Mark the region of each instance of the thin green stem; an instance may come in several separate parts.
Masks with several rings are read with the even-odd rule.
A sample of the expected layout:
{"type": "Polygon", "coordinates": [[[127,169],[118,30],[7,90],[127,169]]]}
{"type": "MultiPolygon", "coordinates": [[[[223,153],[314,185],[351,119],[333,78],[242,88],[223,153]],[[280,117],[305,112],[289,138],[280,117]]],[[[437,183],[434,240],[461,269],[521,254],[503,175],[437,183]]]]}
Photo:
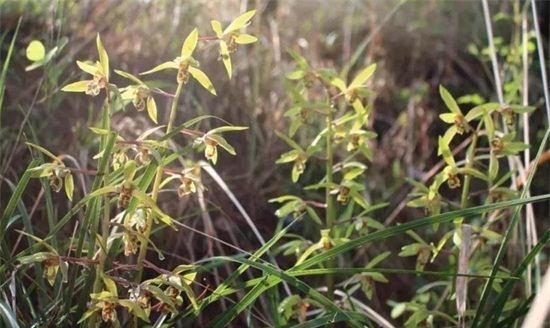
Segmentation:
{"type": "MultiPolygon", "coordinates": [[[[327,184],[325,197],[326,199],[326,229],[328,229],[331,236],[332,234],[332,230],[336,216],[333,196],[330,193],[330,189],[333,182],[333,163],[334,159],[333,152],[332,136],[333,132],[333,114],[330,110],[326,118],[327,131],[326,140],[326,170],[327,184]]],[[[326,278],[327,288],[327,296],[330,300],[334,300],[334,280],[332,274],[327,274],[326,278]]],[[[333,263],[334,259],[328,260],[328,267],[334,266],[333,263]]]]}
{"type": "MultiPolygon", "coordinates": [[[[108,194],[103,196],[104,207],[102,225],[101,242],[99,256],[99,263],[96,270],[96,275],[94,285],[94,292],[99,292],[101,287],[101,276],[103,273],[105,265],[105,261],[108,252],[107,247],[107,243],[109,235],[110,215],[110,204],[108,194]]],[[[106,92],[106,102],[103,113],[104,117],[104,130],[105,128],[109,133],[111,129],[110,119],[111,109],[111,102],[110,91],[107,87],[106,92]]],[[[103,186],[105,187],[109,185],[108,177],[109,173],[109,165],[104,167],[103,176],[103,186]]]]}
{"type": "MultiPolygon", "coordinates": [[[[477,131],[472,134],[472,140],[467,152],[466,159],[466,168],[472,170],[475,159],[475,150],[477,145],[478,135],[477,137],[477,131]]],[[[471,181],[472,177],[470,174],[466,174],[464,178],[464,183],[462,191],[461,200],[461,208],[467,208],[468,204],[468,199],[470,192],[471,181]]]]}
{"type": "MultiPolygon", "coordinates": [[[[147,217],[146,228],[140,247],[137,263],[137,272],[135,282],[138,283],[141,281],[143,270],[143,266],[152,229],[153,221],[152,213],[149,213],[147,217]]],[[[184,84],[182,83],[178,83],[177,89],[172,103],[167,126],[166,133],[167,134],[171,132],[175,121],[177,110],[177,106],[184,84]]],[[[163,168],[162,163],[159,163],[154,180],[151,197],[156,203],[163,175],[163,168]]]]}
{"type": "MultiPolygon", "coordinates": [[[[98,264],[96,267],[96,271],[93,290],[96,293],[100,292],[103,287],[102,281],[102,277],[105,270],[105,264],[108,252],[107,246],[109,234],[110,218],[110,204],[109,197],[106,193],[103,197],[104,210],[103,213],[103,219],[101,223],[101,241],[99,247],[99,253],[98,264]]],[[[106,102],[104,106],[102,122],[103,128],[110,133],[111,129],[111,100],[109,87],[105,88],[106,96],[106,102]]],[[[103,186],[106,187],[109,185],[109,181],[108,177],[109,173],[109,165],[105,165],[103,172],[103,186]]],[[[92,327],[96,325],[97,317],[94,315],[89,322],[89,326],[92,327]]],[[[105,141],[101,143],[102,147],[106,147],[107,142],[105,137],[105,141]]],[[[91,234],[94,235],[95,231],[91,234]]]]}
{"type": "Polygon", "coordinates": [[[170,112],[169,119],[166,131],[167,134],[171,132],[175,121],[177,110],[177,106],[184,84],[182,83],[178,83],[177,89],[172,103],[170,112]]]}

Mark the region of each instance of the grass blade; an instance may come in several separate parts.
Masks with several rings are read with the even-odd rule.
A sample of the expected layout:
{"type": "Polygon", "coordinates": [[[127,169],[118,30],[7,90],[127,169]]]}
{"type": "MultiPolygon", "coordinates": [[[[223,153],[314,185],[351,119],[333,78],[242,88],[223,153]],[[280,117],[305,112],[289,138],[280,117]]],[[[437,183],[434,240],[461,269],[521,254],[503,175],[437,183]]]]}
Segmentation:
{"type": "Polygon", "coordinates": [[[0,302],[0,316],[2,319],[5,326],[2,327],[11,328],[18,328],[20,327],[16,319],[15,315],[4,302],[0,302]]]}
{"type": "Polygon", "coordinates": [[[4,59],[4,63],[0,77],[0,127],[2,126],[1,123],[3,104],[4,95],[5,91],[5,84],[7,73],[11,60],[15,43],[19,30],[22,19],[22,17],[20,17],[17,24],[14,35],[9,46],[6,58],[4,59]]]}
{"type": "MultiPolygon", "coordinates": [[[[491,289],[497,272],[504,256],[504,253],[511,238],[515,227],[519,219],[519,214],[521,210],[522,206],[517,206],[515,210],[509,225],[502,240],[491,270],[491,276],[485,285],[482,292],[480,301],[477,308],[475,316],[472,323],[472,328],[476,328],[484,310],[485,305],[491,293],[491,289]]],[[[529,199],[525,196],[527,196],[533,178],[550,133],[550,128],[549,126],[540,145],[532,167],[529,171],[528,177],[521,194],[519,200],[529,199]]]]}

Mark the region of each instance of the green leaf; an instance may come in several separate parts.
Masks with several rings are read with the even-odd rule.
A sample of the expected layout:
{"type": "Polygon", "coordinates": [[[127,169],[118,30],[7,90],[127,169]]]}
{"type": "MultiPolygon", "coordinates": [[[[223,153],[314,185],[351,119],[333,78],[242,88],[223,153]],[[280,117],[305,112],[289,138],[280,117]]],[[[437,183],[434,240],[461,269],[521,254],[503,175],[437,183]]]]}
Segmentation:
{"type": "MultiPolygon", "coordinates": [[[[478,304],[474,319],[471,324],[473,328],[477,327],[482,313],[485,313],[485,305],[491,295],[491,291],[496,278],[496,276],[501,267],[501,262],[506,252],[506,249],[514,231],[516,231],[516,226],[520,218],[520,211],[522,210],[522,206],[517,206],[515,209],[512,217],[505,232],[504,237],[500,244],[497,254],[492,265],[490,277],[486,282],[483,288],[480,301],[478,304]]],[[[520,196],[519,201],[529,199],[528,194],[534,175],[535,175],[537,166],[535,164],[534,169],[529,170],[529,174],[520,196]]],[[[547,128],[545,134],[537,152],[534,163],[539,163],[542,154],[547,144],[548,139],[550,135],[550,128],[547,128]]]]}
{"type": "Polygon", "coordinates": [[[29,60],[34,62],[43,60],[45,56],[45,48],[41,41],[37,40],[32,40],[34,41],[31,41],[26,50],[26,55],[29,60]]]}
{"type": "Polygon", "coordinates": [[[65,86],[61,89],[61,91],[68,92],[84,92],[87,90],[88,86],[89,83],[93,81],[90,80],[85,80],[81,81],[78,81],[65,86]]]}
{"type": "MultiPolygon", "coordinates": [[[[15,48],[15,44],[20,28],[21,22],[23,17],[20,16],[9,46],[7,50],[7,54],[5,56],[2,56],[3,65],[2,66],[2,70],[0,74],[0,126],[1,128],[3,106],[2,106],[4,98],[6,83],[6,79],[8,71],[13,55],[13,51],[15,48]]],[[[4,32],[0,38],[0,43],[2,43],[4,37],[7,33],[4,32]]]]}
{"type": "Polygon", "coordinates": [[[109,69],[109,59],[106,51],[101,41],[99,33],[98,33],[96,38],[97,48],[99,56],[99,61],[101,65],[103,72],[103,73],[107,79],[108,81],[109,79],[109,74],[110,76],[109,69]]]}
{"type": "Polygon", "coordinates": [[[242,33],[244,34],[238,34],[235,39],[235,42],[238,44],[249,44],[254,43],[258,40],[257,37],[256,37],[252,35],[246,34],[242,33]]]}
{"type": "Polygon", "coordinates": [[[353,88],[361,86],[370,78],[375,71],[377,64],[373,63],[358,73],[357,75],[351,83],[349,87],[349,88],[353,88]]]}
{"type": "Polygon", "coordinates": [[[214,87],[212,83],[205,73],[199,69],[191,66],[188,69],[190,74],[206,89],[214,95],[217,95],[214,87]]]}
{"type": "Polygon", "coordinates": [[[439,87],[439,91],[442,98],[448,109],[453,113],[462,115],[462,113],[458,105],[455,100],[445,87],[444,88],[441,84],[439,87]]]}
{"type": "Polygon", "coordinates": [[[153,97],[148,97],[147,100],[147,111],[150,118],[154,123],[158,123],[157,120],[157,108],[156,103],[153,97]]]}
{"type": "Polygon", "coordinates": [[[55,161],[58,161],[58,157],[46,149],[38,145],[28,142],[25,143],[25,144],[37,150],[45,155],[49,157],[55,161]]]}
{"type": "Polygon", "coordinates": [[[163,70],[170,69],[178,69],[178,65],[174,62],[172,61],[168,61],[158,65],[152,69],[144,72],[140,73],[140,75],[144,75],[149,74],[163,70]]]}
{"type": "Polygon", "coordinates": [[[67,174],[65,177],[64,181],[65,191],[68,198],[71,202],[73,200],[74,186],[73,174],[67,174]]]}
{"type": "Polygon", "coordinates": [[[187,37],[184,42],[181,51],[181,60],[184,60],[190,57],[195,49],[198,41],[198,32],[196,28],[192,30],[192,31],[187,37]]]}
{"type": "Polygon", "coordinates": [[[237,17],[223,32],[224,35],[242,28],[246,26],[255,14],[256,10],[251,10],[249,11],[244,13],[237,17]]]}

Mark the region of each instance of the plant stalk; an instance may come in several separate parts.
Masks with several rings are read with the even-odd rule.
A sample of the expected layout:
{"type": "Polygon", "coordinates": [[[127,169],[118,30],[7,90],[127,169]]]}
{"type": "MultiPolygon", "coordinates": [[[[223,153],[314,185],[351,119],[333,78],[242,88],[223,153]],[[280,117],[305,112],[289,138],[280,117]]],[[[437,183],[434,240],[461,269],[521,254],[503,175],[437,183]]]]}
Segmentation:
{"type": "MultiPolygon", "coordinates": [[[[472,135],[472,140],[467,152],[466,159],[466,168],[472,169],[475,159],[475,150],[477,145],[478,135],[476,130],[472,135]]],[[[467,173],[464,178],[464,183],[462,191],[461,200],[461,208],[468,208],[468,199],[470,191],[471,182],[472,176],[467,173]]]]}
{"type": "MultiPolygon", "coordinates": [[[[332,230],[335,219],[335,208],[333,196],[330,193],[330,187],[333,182],[333,162],[334,162],[332,138],[333,130],[332,131],[333,119],[333,114],[330,110],[326,118],[327,131],[326,148],[326,170],[327,184],[325,197],[326,199],[326,229],[328,229],[332,239],[332,230]]],[[[331,301],[334,299],[334,280],[332,274],[326,274],[327,296],[331,301]]],[[[334,267],[333,263],[335,259],[330,259],[327,262],[328,267],[334,267]]]]}
{"type": "MultiPolygon", "coordinates": [[[[135,281],[136,283],[140,283],[143,271],[143,266],[152,229],[153,217],[152,212],[147,215],[146,229],[140,247],[137,263],[137,273],[135,281]]],[[[166,134],[171,133],[175,119],[176,118],[177,106],[184,84],[182,83],[178,83],[177,89],[172,103],[166,130],[166,134]]],[[[151,197],[155,203],[157,201],[163,174],[163,165],[161,161],[157,168],[152,190],[151,197]]]]}
{"type": "MultiPolygon", "coordinates": [[[[103,274],[105,266],[105,261],[108,253],[107,244],[109,235],[110,217],[110,204],[108,195],[104,195],[103,198],[104,208],[103,215],[103,219],[101,223],[101,241],[99,251],[99,262],[96,268],[96,274],[93,291],[98,293],[102,287],[101,280],[101,275],[103,274]]],[[[106,91],[106,102],[103,113],[103,128],[107,130],[110,134],[111,128],[110,116],[111,114],[111,102],[110,91],[107,86],[106,91]]],[[[109,184],[108,178],[109,172],[109,165],[106,165],[103,172],[103,186],[108,186],[109,184]]]]}

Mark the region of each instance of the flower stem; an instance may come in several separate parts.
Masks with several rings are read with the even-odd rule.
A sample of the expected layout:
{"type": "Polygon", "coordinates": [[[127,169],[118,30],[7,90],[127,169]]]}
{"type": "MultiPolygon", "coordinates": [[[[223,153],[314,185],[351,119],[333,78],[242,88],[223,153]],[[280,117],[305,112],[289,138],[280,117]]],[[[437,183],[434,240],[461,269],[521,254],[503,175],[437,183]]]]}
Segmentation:
{"type": "MultiPolygon", "coordinates": [[[[153,214],[149,213],[147,216],[146,227],[142,241],[140,245],[140,249],[137,262],[137,273],[135,281],[136,283],[140,283],[142,276],[143,266],[147,251],[148,244],[152,229],[153,219],[153,214]]],[[[166,134],[171,133],[176,116],[178,103],[184,84],[182,83],[178,83],[177,89],[174,97],[172,103],[166,130],[166,134]]],[[[163,165],[161,161],[157,168],[152,190],[151,197],[156,203],[163,174],[163,165]]]]}
{"type": "MultiPolygon", "coordinates": [[[[333,114],[330,110],[326,118],[327,131],[326,146],[326,154],[327,158],[326,163],[326,180],[327,184],[325,197],[326,199],[326,229],[328,229],[331,235],[335,219],[335,208],[333,196],[330,193],[330,189],[333,182],[333,146],[332,142],[333,140],[332,136],[333,132],[332,128],[333,122],[333,114]]],[[[332,274],[327,274],[326,278],[327,290],[327,295],[330,300],[333,300],[334,296],[334,280],[332,274]]],[[[329,259],[327,262],[328,267],[333,267],[334,259],[329,259]]]]}
{"type": "MultiPolygon", "coordinates": [[[[101,223],[101,241],[99,251],[98,265],[96,269],[96,275],[94,283],[94,292],[100,292],[102,287],[101,280],[101,275],[103,274],[105,266],[105,261],[108,253],[107,244],[109,235],[110,215],[110,204],[108,195],[107,194],[103,196],[104,209],[103,214],[103,219],[101,223]]],[[[106,101],[103,112],[103,119],[102,117],[103,128],[110,132],[111,128],[110,116],[111,114],[111,103],[110,90],[106,87],[106,101]]],[[[109,165],[106,165],[103,172],[103,186],[108,186],[109,184],[108,178],[109,170],[109,165]]]]}
{"type": "MultiPolygon", "coordinates": [[[[474,164],[475,156],[475,151],[477,144],[477,131],[473,131],[472,140],[467,152],[466,159],[466,169],[472,169],[474,164]]],[[[470,174],[466,174],[464,178],[464,183],[462,191],[461,200],[461,208],[467,208],[468,204],[468,197],[470,192],[470,188],[472,176],[470,174]]]]}

